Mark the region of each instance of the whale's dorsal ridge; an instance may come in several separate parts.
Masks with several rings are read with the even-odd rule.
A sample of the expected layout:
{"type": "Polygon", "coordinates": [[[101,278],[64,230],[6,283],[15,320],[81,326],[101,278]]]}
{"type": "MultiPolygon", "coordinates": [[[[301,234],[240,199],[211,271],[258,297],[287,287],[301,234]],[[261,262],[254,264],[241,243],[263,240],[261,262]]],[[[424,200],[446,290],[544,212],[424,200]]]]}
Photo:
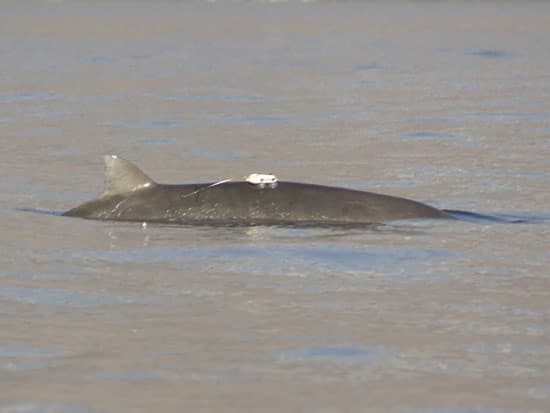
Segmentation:
{"type": "Polygon", "coordinates": [[[294,182],[279,182],[273,174],[250,174],[244,182],[238,181],[225,185],[231,179],[226,179],[210,184],[165,185],[156,183],[136,166],[130,162],[115,155],[108,155],[104,157],[106,167],[105,178],[105,191],[99,198],[93,199],[67,211],[62,215],[92,219],[180,224],[206,223],[219,224],[275,225],[280,224],[365,224],[416,218],[454,218],[446,212],[412,200],[381,194],[335,187],[294,182]]]}
{"type": "Polygon", "coordinates": [[[122,194],[149,187],[155,184],[155,182],[136,166],[132,163],[116,155],[104,155],[105,169],[105,186],[103,195],[109,195],[122,194]]]}

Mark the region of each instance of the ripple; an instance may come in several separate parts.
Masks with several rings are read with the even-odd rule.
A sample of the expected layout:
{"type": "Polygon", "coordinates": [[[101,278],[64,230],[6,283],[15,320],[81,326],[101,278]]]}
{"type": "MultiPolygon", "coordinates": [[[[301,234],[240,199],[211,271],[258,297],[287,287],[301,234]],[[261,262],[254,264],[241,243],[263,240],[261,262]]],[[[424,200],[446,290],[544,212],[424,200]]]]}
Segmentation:
{"type": "Polygon", "coordinates": [[[78,403],[49,402],[43,403],[23,402],[25,403],[18,403],[10,405],[0,406],[0,413],[91,413],[95,411],[88,406],[78,403]]]}
{"type": "Polygon", "coordinates": [[[16,357],[31,358],[52,357],[56,357],[61,356],[66,354],[63,351],[32,347],[14,346],[0,346],[0,357],[16,357]]]}
{"type": "Polygon", "coordinates": [[[484,408],[470,407],[472,408],[464,407],[445,407],[441,408],[429,408],[405,410],[404,411],[400,410],[397,412],[402,413],[496,413],[501,410],[486,409],[484,408]]]}
{"type": "Polygon", "coordinates": [[[148,304],[160,302],[160,301],[147,298],[116,295],[106,293],[86,292],[69,289],[49,288],[17,287],[0,287],[0,299],[11,300],[24,304],[29,304],[51,306],[88,307],[127,304],[148,304]]]}
{"type": "Polygon", "coordinates": [[[221,159],[236,159],[241,158],[249,156],[244,153],[229,151],[213,151],[203,150],[205,151],[197,150],[188,151],[184,152],[182,156],[189,158],[198,158],[221,159]]]}
{"type": "Polygon", "coordinates": [[[162,145],[173,144],[180,144],[185,142],[184,140],[176,138],[164,137],[147,137],[149,138],[144,138],[138,141],[139,143],[150,144],[162,145]]]}
{"type": "Polygon", "coordinates": [[[550,115],[548,112],[536,111],[525,112],[517,111],[503,111],[499,112],[487,111],[480,112],[476,112],[476,116],[496,120],[502,120],[525,121],[546,121],[550,120],[550,115]]]}
{"type": "Polygon", "coordinates": [[[101,371],[94,375],[94,378],[98,380],[115,381],[122,381],[126,382],[131,381],[139,381],[162,380],[179,379],[180,375],[166,371],[155,371],[133,370],[123,370],[119,371],[101,371]]]}
{"type": "Polygon", "coordinates": [[[493,49],[480,49],[469,52],[468,55],[477,57],[494,59],[495,58],[510,58],[514,55],[510,52],[505,50],[493,49]]]}
{"type": "Polygon", "coordinates": [[[406,138],[423,139],[446,139],[455,138],[455,135],[448,133],[439,132],[423,131],[417,131],[419,132],[414,132],[402,134],[401,136],[406,138]]]}
{"type": "Polygon", "coordinates": [[[33,93],[29,92],[23,92],[19,93],[13,94],[0,95],[0,103],[13,103],[25,101],[44,101],[53,99],[57,97],[56,93],[48,92],[37,92],[33,93]]]}
{"type": "Polygon", "coordinates": [[[262,102],[280,100],[284,100],[281,98],[274,98],[252,94],[237,94],[233,95],[175,95],[164,97],[168,100],[183,101],[196,101],[200,102],[204,101],[208,102],[213,101],[232,102],[245,103],[255,103],[262,102]]]}
{"type": "Polygon", "coordinates": [[[245,116],[236,118],[236,120],[242,122],[259,124],[274,123],[285,123],[289,121],[289,117],[283,116],[261,115],[253,115],[249,116],[245,116]]]}
{"type": "Polygon", "coordinates": [[[287,350],[277,355],[280,361],[303,361],[307,360],[324,361],[347,361],[351,362],[366,361],[376,361],[389,356],[391,352],[387,350],[369,346],[355,345],[338,345],[334,346],[313,346],[287,350]]]}
{"type": "Polygon", "coordinates": [[[383,69],[385,67],[380,64],[373,62],[374,63],[356,65],[352,67],[352,71],[366,71],[383,69]]]}
{"type": "Polygon", "coordinates": [[[80,62],[84,63],[103,64],[109,64],[114,63],[118,61],[118,58],[109,56],[91,56],[89,57],[84,57],[80,59],[80,62]]]}
{"type": "Polygon", "coordinates": [[[0,346],[0,370],[17,372],[35,370],[48,367],[46,359],[65,356],[65,352],[58,350],[20,346],[0,346]]]}
{"type": "Polygon", "coordinates": [[[113,127],[130,128],[170,128],[179,126],[183,124],[184,122],[180,120],[151,120],[147,121],[135,120],[129,120],[125,121],[120,121],[110,122],[105,125],[113,127]]]}
{"type": "MultiPolygon", "coordinates": [[[[85,257],[118,262],[147,263],[160,262],[185,267],[194,262],[198,264],[207,260],[211,269],[218,267],[225,272],[249,272],[255,274],[279,273],[288,275],[291,267],[293,274],[302,274],[314,276],[321,276],[334,273],[358,276],[362,275],[385,274],[389,276],[402,275],[403,268],[408,268],[408,275],[415,271],[419,274],[424,273],[427,266],[431,265],[433,260],[454,255],[448,250],[413,248],[364,248],[345,246],[326,245],[322,244],[314,247],[296,247],[283,245],[207,247],[195,248],[191,247],[181,248],[176,247],[123,249],[110,251],[84,252],[85,257]]],[[[407,281],[407,276],[401,278],[407,281]]]]}

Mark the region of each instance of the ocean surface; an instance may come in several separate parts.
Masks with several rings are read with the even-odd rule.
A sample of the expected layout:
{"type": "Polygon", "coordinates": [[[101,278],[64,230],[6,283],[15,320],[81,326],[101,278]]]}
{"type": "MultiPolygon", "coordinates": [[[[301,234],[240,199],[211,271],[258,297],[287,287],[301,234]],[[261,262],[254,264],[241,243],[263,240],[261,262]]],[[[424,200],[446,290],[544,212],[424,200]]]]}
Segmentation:
{"type": "Polygon", "coordinates": [[[0,16],[0,413],[255,412],[525,413],[550,411],[550,3],[541,1],[433,2],[311,2],[43,1],[2,1],[0,16]],[[392,222],[363,227],[177,226],[93,221],[63,217],[59,214],[103,192],[103,154],[117,154],[134,162],[157,181],[167,183],[205,182],[242,177],[254,172],[272,172],[281,179],[339,186],[406,197],[459,212],[460,220],[392,222]]]}

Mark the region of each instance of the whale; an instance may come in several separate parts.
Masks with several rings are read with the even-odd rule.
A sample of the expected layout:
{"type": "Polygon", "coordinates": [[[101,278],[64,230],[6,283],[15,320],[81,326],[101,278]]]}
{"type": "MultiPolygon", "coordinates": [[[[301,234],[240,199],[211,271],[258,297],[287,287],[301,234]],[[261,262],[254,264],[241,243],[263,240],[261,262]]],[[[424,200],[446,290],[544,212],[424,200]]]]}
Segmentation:
{"type": "Polygon", "coordinates": [[[395,196],[338,187],[288,181],[277,181],[273,175],[252,174],[251,176],[270,177],[269,184],[253,181],[225,179],[221,181],[191,184],[165,184],[157,183],[131,162],[116,155],[105,155],[104,159],[105,165],[105,191],[98,197],[66,211],[61,215],[86,219],[177,224],[234,224],[257,225],[298,224],[368,224],[399,220],[424,218],[435,219],[445,218],[452,219],[451,215],[444,211],[420,202],[395,196]]]}

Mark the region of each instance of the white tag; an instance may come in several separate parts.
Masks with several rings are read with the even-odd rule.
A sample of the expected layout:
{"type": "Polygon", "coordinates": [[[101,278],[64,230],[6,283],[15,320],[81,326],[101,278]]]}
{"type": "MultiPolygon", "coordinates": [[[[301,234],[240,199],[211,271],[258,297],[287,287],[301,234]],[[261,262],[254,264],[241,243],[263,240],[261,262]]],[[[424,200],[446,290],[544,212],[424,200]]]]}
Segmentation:
{"type": "Polygon", "coordinates": [[[277,179],[275,175],[271,174],[264,174],[254,173],[246,176],[246,181],[251,184],[258,186],[260,188],[264,188],[267,186],[274,189],[277,185],[277,179]]]}

